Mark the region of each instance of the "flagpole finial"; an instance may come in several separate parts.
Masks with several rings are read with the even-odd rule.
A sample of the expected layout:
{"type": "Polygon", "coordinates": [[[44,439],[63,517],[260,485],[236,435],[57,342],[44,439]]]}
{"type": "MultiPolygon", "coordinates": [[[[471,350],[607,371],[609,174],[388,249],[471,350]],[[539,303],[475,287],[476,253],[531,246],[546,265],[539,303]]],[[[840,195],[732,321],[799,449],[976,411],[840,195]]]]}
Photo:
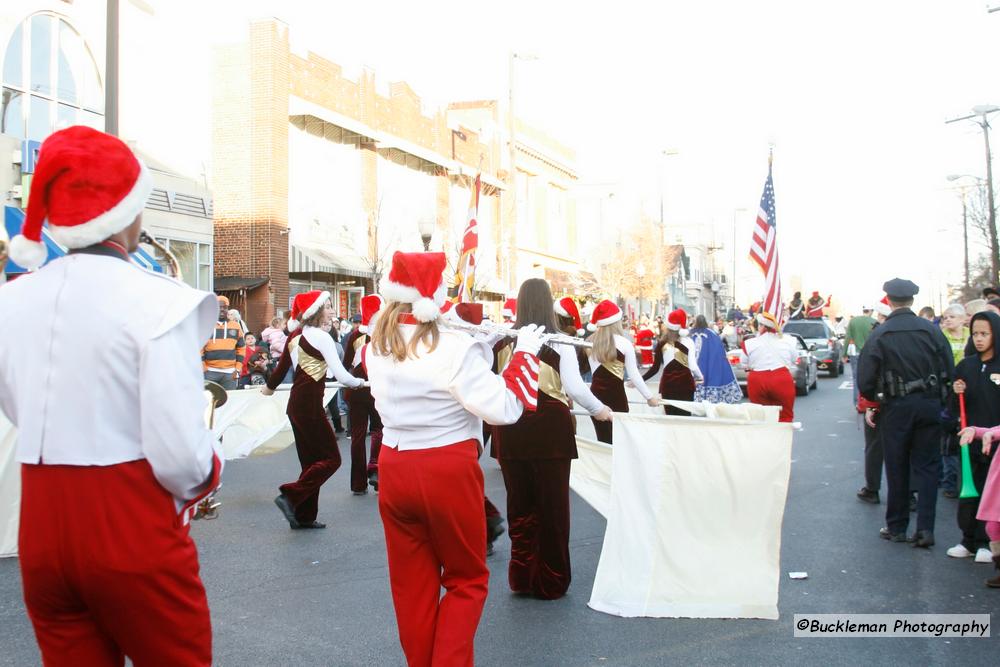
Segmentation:
{"type": "Polygon", "coordinates": [[[772,165],[773,161],[773,155],[774,143],[769,143],[769,155],[768,159],[769,169],[772,165]]]}

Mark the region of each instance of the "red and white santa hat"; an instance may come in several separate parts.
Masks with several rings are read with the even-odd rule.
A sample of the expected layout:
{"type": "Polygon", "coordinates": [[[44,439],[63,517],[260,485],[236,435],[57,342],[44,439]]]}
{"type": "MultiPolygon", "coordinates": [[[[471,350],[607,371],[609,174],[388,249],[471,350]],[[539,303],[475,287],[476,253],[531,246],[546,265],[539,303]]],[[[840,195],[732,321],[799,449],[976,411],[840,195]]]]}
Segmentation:
{"type": "Polygon", "coordinates": [[[598,327],[610,325],[622,320],[622,312],[620,308],[610,300],[602,300],[594,309],[591,314],[591,320],[586,327],[590,331],[596,331],[598,327]]]}
{"type": "Polygon", "coordinates": [[[382,282],[380,293],[387,301],[411,304],[412,315],[420,322],[431,322],[441,315],[440,307],[444,304],[447,292],[443,280],[443,275],[446,265],[446,258],[443,252],[427,252],[407,253],[396,251],[393,256],[391,269],[388,278],[382,282]]]}
{"type": "Polygon", "coordinates": [[[686,328],[688,317],[686,311],[680,308],[670,312],[664,325],[670,330],[678,332],[680,336],[686,336],[688,332],[686,328]]]}
{"type": "Polygon", "coordinates": [[[43,142],[31,184],[28,209],[21,233],[11,241],[10,256],[18,264],[30,270],[38,268],[46,259],[47,251],[41,237],[43,225],[47,223],[54,240],[70,249],[81,248],[101,242],[131,225],[142,211],[152,189],[152,181],[144,165],[120,139],[85,126],[74,126],[53,133],[43,142]]]}
{"type": "Polygon", "coordinates": [[[565,297],[554,302],[553,307],[555,313],[563,317],[571,319],[576,330],[576,336],[582,336],[585,334],[581,317],[576,301],[570,297],[565,297]]]}
{"type": "Polygon", "coordinates": [[[517,298],[510,298],[505,301],[502,310],[502,316],[505,318],[516,319],[517,307],[517,298]]]}
{"type": "Polygon", "coordinates": [[[888,296],[884,296],[877,304],[876,302],[874,309],[876,313],[884,317],[888,317],[892,313],[892,309],[890,303],[889,305],[888,296]]]}
{"type": "Polygon", "coordinates": [[[330,298],[329,291],[313,290],[298,294],[294,297],[291,314],[290,318],[287,323],[287,327],[289,332],[293,331],[299,327],[300,323],[317,313],[330,298]]]}
{"type": "Polygon", "coordinates": [[[371,326],[374,326],[374,319],[384,303],[383,298],[377,294],[371,294],[362,298],[361,303],[361,323],[358,330],[362,333],[368,333],[371,326]]]}

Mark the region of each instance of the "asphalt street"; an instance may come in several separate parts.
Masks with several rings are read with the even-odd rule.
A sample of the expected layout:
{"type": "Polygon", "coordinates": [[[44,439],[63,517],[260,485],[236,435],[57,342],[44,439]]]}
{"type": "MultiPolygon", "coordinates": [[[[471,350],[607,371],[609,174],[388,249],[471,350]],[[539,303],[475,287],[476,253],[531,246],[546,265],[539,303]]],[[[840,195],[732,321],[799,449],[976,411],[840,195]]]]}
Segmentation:
{"type": "MultiPolygon", "coordinates": [[[[937,545],[927,551],[878,539],[885,506],[861,504],[854,495],[863,482],[862,434],[851,404],[850,384],[821,376],[817,392],[796,401],[796,417],[804,426],[794,439],[792,472],[783,527],[779,620],[621,619],[587,608],[606,522],[574,494],[572,508],[573,585],[565,599],[549,602],[511,596],[505,583],[509,542],[503,536],[489,562],[492,573],[489,596],[477,638],[477,665],[486,665],[843,664],[997,664],[999,631],[991,639],[793,638],[793,613],[989,613],[1000,607],[1000,592],[983,586],[993,567],[945,557],[945,549],[959,541],[954,501],[938,498],[937,545]],[[789,571],[806,571],[807,580],[789,580],[789,571]]],[[[221,518],[193,526],[212,613],[217,665],[403,665],[389,592],[384,546],[375,493],[355,498],[349,491],[347,464],[323,487],[319,518],[330,525],[326,531],[290,531],[272,502],[279,484],[295,477],[298,467],[293,449],[274,456],[230,462],[225,471],[221,518]]],[[[39,665],[39,656],[22,601],[17,559],[0,560],[0,665],[39,665]]],[[[505,501],[502,477],[494,462],[484,457],[487,494],[502,508],[505,501]]],[[[740,544],[731,544],[731,568],[740,569],[740,544]]],[[[340,441],[346,464],[350,441],[340,441]]]]}

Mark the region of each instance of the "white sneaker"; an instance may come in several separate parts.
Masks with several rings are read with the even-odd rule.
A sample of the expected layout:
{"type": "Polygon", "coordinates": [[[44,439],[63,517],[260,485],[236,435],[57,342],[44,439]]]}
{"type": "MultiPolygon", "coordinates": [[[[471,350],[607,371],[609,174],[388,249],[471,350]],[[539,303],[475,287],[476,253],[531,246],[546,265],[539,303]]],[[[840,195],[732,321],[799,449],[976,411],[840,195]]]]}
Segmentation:
{"type": "Polygon", "coordinates": [[[975,555],[975,563],[993,563],[993,558],[992,553],[989,549],[983,548],[979,548],[975,555]]]}
{"type": "Polygon", "coordinates": [[[964,545],[960,544],[948,549],[946,552],[947,556],[955,558],[967,558],[973,556],[973,553],[968,550],[964,545]]]}

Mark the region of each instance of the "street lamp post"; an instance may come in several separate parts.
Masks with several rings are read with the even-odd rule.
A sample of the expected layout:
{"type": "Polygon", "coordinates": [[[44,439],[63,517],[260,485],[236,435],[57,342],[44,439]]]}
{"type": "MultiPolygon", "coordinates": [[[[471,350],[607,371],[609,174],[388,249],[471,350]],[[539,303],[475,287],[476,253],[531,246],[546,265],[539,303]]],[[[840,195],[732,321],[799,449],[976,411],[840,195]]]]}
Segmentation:
{"type": "Polygon", "coordinates": [[[418,229],[423,245],[424,252],[429,252],[434,229],[434,221],[429,218],[420,218],[418,221],[418,229]]]}
{"type": "MultiPolygon", "coordinates": [[[[970,286],[969,253],[968,246],[967,202],[967,187],[960,187],[959,190],[961,195],[962,209],[963,239],[964,269],[964,286],[967,290],[970,286]]],[[[982,181],[978,177],[966,175],[950,175],[946,177],[950,181],[955,181],[964,178],[972,178],[978,181],[982,181]]]]}
{"type": "Polygon", "coordinates": [[[986,158],[986,178],[988,205],[988,226],[990,237],[990,264],[991,268],[990,283],[995,285],[999,282],[1000,270],[1000,240],[997,236],[996,214],[992,176],[992,162],[989,135],[990,126],[988,120],[990,114],[1000,111],[1000,107],[992,105],[980,105],[972,108],[972,114],[967,116],[946,121],[946,124],[963,120],[972,120],[981,127],[983,132],[986,158]]]}
{"type": "Polygon", "coordinates": [[[737,232],[737,216],[739,213],[746,212],[747,208],[735,208],[733,215],[733,245],[732,249],[733,255],[733,271],[731,279],[731,295],[733,303],[733,309],[737,308],[736,289],[736,275],[737,253],[737,246],[736,242],[737,232]]]}

